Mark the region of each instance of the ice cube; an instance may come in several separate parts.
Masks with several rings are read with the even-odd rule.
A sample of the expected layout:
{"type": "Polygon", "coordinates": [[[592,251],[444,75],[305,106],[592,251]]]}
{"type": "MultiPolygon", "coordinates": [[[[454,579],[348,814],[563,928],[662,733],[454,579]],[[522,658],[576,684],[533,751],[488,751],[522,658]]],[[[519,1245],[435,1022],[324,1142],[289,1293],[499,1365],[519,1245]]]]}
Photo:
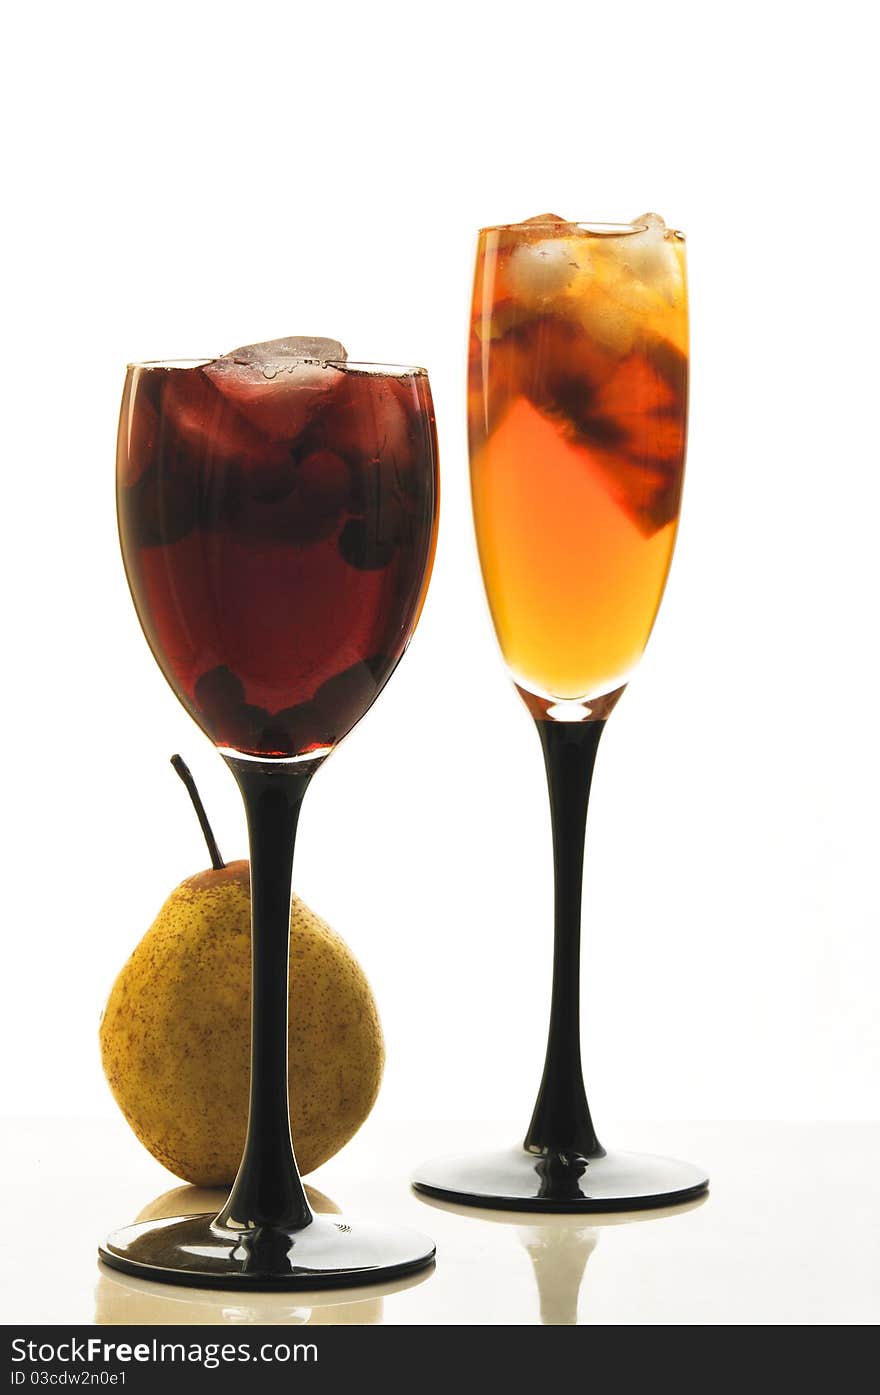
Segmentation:
{"type": "Polygon", "coordinates": [[[187,460],[195,469],[195,462],[201,459],[210,459],[218,463],[265,454],[267,442],[261,423],[257,423],[236,409],[238,404],[216,379],[209,366],[167,373],[162,400],[163,435],[168,434],[182,462],[187,460]]]}
{"type": "Polygon", "coordinates": [[[633,221],[634,232],[625,237],[623,247],[623,262],[644,283],[648,284],[668,300],[674,301],[682,289],[682,270],[674,245],[675,234],[668,229],[662,217],[654,213],[647,213],[633,221]]]}
{"type": "Polygon", "coordinates": [[[327,410],[319,413],[315,420],[315,429],[321,444],[357,465],[359,479],[364,480],[364,462],[374,461],[398,475],[402,481],[414,461],[415,442],[412,389],[412,383],[390,378],[380,382],[369,375],[339,372],[343,380],[338,391],[327,403],[327,410]]]}
{"type": "Polygon", "coordinates": [[[547,213],[540,215],[536,215],[528,219],[522,221],[521,226],[548,224],[567,224],[568,221],[553,213],[547,213]]]}
{"type": "Polygon", "coordinates": [[[271,341],[264,341],[239,347],[222,355],[222,359],[244,364],[270,365],[278,361],[296,360],[323,363],[344,363],[347,359],[347,352],[340,342],[327,338],[312,336],[289,336],[271,341]]]}
{"type": "Polygon", "coordinates": [[[637,236],[648,236],[654,239],[665,237],[667,230],[664,219],[655,213],[649,212],[632,221],[632,226],[640,230],[637,236]]]}
{"type": "Polygon", "coordinates": [[[301,432],[327,394],[343,380],[342,366],[347,352],[336,340],[302,336],[243,346],[214,360],[203,369],[204,374],[245,419],[266,436],[290,438],[301,432]]]}
{"type": "Polygon", "coordinates": [[[507,278],[515,299],[528,306],[536,306],[564,293],[579,273],[587,269],[589,255],[585,247],[568,238],[557,237],[519,244],[512,253],[507,270],[507,278]]]}

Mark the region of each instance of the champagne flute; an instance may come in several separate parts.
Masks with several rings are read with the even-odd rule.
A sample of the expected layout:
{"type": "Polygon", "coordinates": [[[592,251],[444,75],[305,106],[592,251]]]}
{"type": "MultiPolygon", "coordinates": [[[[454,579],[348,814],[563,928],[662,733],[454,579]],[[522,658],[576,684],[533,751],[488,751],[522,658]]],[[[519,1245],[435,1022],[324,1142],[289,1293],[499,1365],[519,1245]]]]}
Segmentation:
{"type": "Polygon", "coordinates": [[[470,337],[468,410],[473,508],[481,567],[492,617],[505,663],[539,731],[549,786],[555,866],[555,940],[550,1022],[544,1074],[523,1146],[484,1156],[434,1160],[419,1168],[413,1185],[425,1194],[467,1204],[529,1210],[598,1211],[670,1205],[705,1192],[709,1180],[699,1167],[669,1159],[605,1151],[594,1129],[584,1088],[580,1054],[579,999],[581,892],[587,805],[597,748],[605,723],[645,649],[660,604],[677,531],[685,450],[688,368],[687,297],[684,238],[651,213],[629,225],[572,224],[553,214],[480,232],[470,337]]]}
{"type": "Polygon", "coordinates": [[[424,369],[349,362],[334,341],[296,340],[249,346],[217,360],[136,364],[128,369],[119,430],[117,498],[122,555],[137,614],[154,656],[178,698],[224,756],[244,799],[249,834],[252,905],[252,1020],[249,1119],[244,1154],[229,1197],[219,1213],[148,1221],[114,1232],[99,1249],[106,1264],[141,1277],[203,1287],[308,1288],[367,1283],[413,1272],[432,1263],[434,1243],[419,1233],[313,1214],[297,1171],[291,1138],[288,1101],[288,979],[292,859],[301,803],[315,771],[373,703],[403,654],[419,617],[435,552],[438,492],[436,442],[430,387],[424,369]]]}

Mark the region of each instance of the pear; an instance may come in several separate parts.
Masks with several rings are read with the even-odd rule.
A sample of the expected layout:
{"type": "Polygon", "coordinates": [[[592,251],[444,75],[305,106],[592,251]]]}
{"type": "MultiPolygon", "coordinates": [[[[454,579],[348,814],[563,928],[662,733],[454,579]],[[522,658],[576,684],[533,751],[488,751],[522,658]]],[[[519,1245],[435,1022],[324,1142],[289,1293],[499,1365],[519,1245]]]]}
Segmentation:
{"type": "MultiPolygon", "coordinates": [[[[248,1102],[250,1033],[250,879],[247,860],[224,865],[190,774],[178,756],[172,761],[191,793],[211,854],[213,867],[186,879],[173,891],[116,979],[99,1027],[103,1068],[116,1102],[139,1140],[159,1162],[183,1180],[204,1187],[228,1186],[235,1177],[244,1144],[248,1102]]],[[[384,1045],[376,1004],[363,971],[344,941],[294,894],[291,907],[291,963],[289,1001],[289,1064],[291,1125],[299,1171],[309,1173],[341,1149],[366,1119],[378,1094],[384,1063],[384,1045]]]]}

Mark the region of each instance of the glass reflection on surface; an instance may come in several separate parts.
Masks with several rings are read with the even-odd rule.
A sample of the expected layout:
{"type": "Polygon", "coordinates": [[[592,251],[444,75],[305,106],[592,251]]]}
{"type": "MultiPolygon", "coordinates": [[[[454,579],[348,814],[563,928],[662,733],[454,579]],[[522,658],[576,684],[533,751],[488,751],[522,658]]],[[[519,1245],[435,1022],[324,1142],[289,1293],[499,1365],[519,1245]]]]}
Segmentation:
{"type": "Polygon", "coordinates": [[[707,1195],[676,1206],[643,1211],[598,1213],[590,1214],[588,1226],[583,1216],[561,1213],[536,1216],[534,1212],[505,1211],[451,1203],[417,1193],[423,1204],[462,1218],[471,1224],[487,1224],[509,1227],[529,1256],[536,1286],[540,1324],[545,1325],[577,1325],[579,1302],[588,1261],[598,1244],[601,1230],[624,1225],[645,1224],[691,1212],[707,1203],[707,1195]]]}

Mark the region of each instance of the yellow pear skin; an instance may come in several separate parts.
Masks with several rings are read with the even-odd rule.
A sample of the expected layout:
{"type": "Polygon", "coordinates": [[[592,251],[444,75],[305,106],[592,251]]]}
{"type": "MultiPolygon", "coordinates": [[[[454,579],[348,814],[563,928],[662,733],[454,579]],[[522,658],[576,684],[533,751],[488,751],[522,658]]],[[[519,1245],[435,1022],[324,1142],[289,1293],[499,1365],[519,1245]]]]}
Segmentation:
{"type": "MultiPolygon", "coordinates": [[[[250,1020],[250,864],[239,861],[186,878],[172,893],[113,984],[100,1027],[101,1060],[113,1095],[135,1134],[154,1157],[179,1178],[200,1186],[229,1186],[237,1170],[245,1139],[249,1078],[250,1020]]],[[[312,1171],[342,1148],[365,1120],[377,1097],[384,1064],[384,1044],[376,1005],[362,969],[349,949],[324,921],[295,896],[292,900],[289,1049],[291,1122],[296,1156],[302,1174],[312,1171]]]]}

